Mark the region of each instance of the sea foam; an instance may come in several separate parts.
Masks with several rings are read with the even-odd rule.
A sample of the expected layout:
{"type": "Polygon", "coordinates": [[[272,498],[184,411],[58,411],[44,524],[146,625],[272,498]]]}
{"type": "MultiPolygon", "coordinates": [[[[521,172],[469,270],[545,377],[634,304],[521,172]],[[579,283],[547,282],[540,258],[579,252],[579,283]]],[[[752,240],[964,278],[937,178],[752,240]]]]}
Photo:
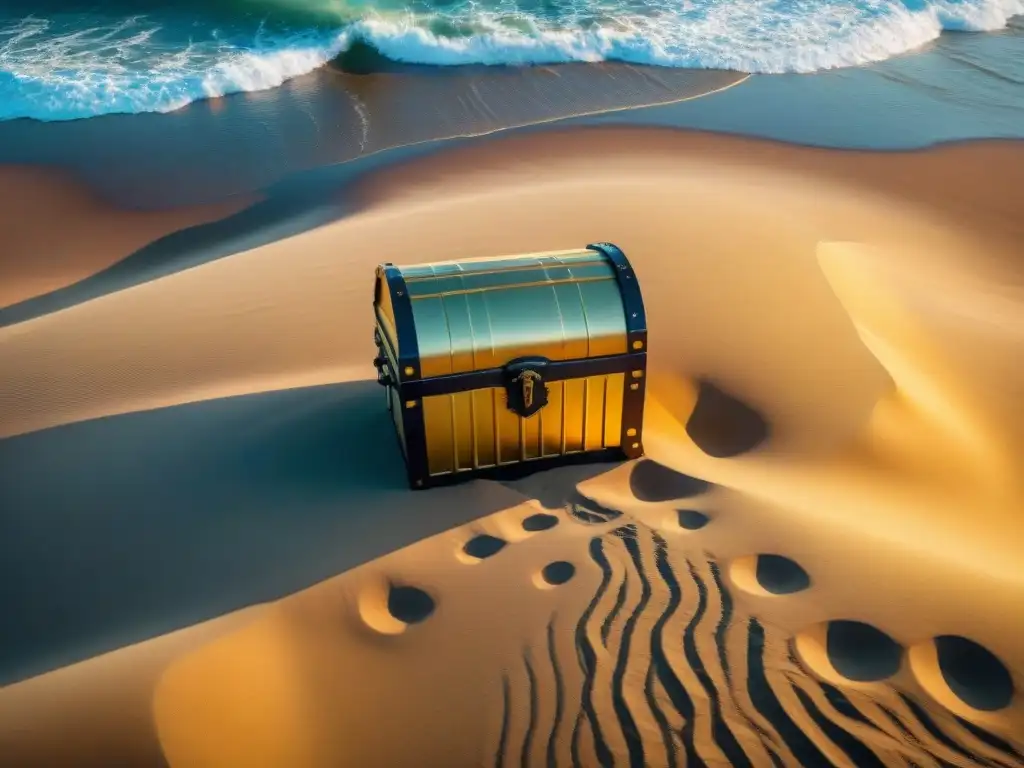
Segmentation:
{"type": "Polygon", "coordinates": [[[228,33],[210,23],[146,15],[114,20],[82,14],[52,18],[0,19],[0,119],[28,117],[44,120],[64,120],[118,112],[168,112],[198,100],[239,92],[266,90],[325,65],[358,40],[397,62],[428,65],[520,65],[609,60],[661,66],[735,70],[753,73],[806,73],[879,61],[917,49],[946,31],[985,31],[1002,29],[1013,15],[1024,14],[1024,0],[741,0],[618,0],[591,5],[570,0],[570,5],[541,17],[503,3],[488,11],[486,2],[446,8],[445,13],[371,9],[358,18],[302,29],[237,28],[228,33]]]}

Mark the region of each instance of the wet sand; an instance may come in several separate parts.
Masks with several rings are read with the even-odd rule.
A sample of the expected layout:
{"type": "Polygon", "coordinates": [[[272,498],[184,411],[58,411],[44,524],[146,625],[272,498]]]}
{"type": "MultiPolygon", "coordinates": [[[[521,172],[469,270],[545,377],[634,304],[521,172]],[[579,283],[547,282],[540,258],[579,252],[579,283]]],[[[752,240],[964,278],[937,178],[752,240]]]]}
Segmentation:
{"type": "MultiPolygon", "coordinates": [[[[61,168],[119,207],[142,210],[215,203],[235,195],[292,191],[292,175],[387,152],[396,148],[480,135],[568,118],[685,101],[743,84],[749,76],[735,72],[654,68],[617,64],[577,64],[552,67],[461,67],[448,70],[410,66],[401,71],[356,75],[329,66],[271,89],[192,103],[171,115],[155,114],[110,115],[84,120],[44,123],[25,119],[0,122],[0,162],[61,168]]],[[[299,182],[307,190],[318,174],[299,182]]]]}
{"type": "Polygon", "coordinates": [[[1024,621],[1024,574],[1020,572],[1024,379],[1015,358],[1024,334],[1021,227],[1012,196],[1024,179],[1024,148],[1013,142],[970,143],[909,154],[840,152],[655,129],[591,129],[504,137],[377,171],[343,192],[344,206],[315,226],[0,328],[0,465],[5,549],[0,572],[9,619],[0,696],[0,754],[16,765],[345,765],[616,764],[1024,765],[1024,646],[1012,629],[1024,621]],[[643,286],[650,325],[650,389],[644,429],[648,460],[422,493],[404,491],[399,454],[367,368],[372,355],[367,277],[379,261],[407,262],[575,247],[608,239],[627,250],[643,286]]]}

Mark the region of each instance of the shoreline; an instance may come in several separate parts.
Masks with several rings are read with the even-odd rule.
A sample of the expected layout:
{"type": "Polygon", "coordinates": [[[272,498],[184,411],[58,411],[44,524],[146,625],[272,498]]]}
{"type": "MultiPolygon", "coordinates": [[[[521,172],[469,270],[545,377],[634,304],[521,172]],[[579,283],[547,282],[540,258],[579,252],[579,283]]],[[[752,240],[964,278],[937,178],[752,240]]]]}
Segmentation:
{"type": "MultiPolygon", "coordinates": [[[[450,63],[446,64],[418,63],[392,58],[380,50],[378,44],[357,36],[351,38],[348,46],[308,71],[288,76],[277,85],[255,90],[237,90],[201,98],[176,106],[158,110],[130,112],[106,112],[80,117],[47,119],[29,116],[6,118],[0,122],[69,123],[90,119],[152,114],[175,114],[207,102],[272,92],[295,81],[332,73],[343,78],[400,75],[416,78],[441,77],[457,81],[461,79],[489,79],[494,76],[512,75],[529,79],[534,70],[563,70],[585,67],[623,72],[630,69],[644,71],[655,77],[660,72],[673,79],[669,73],[721,73],[741,79],[748,77],[810,77],[886,68],[895,63],[900,70],[899,62],[930,56],[934,51],[956,50],[959,38],[981,38],[983,48],[1003,37],[1014,37],[1024,33],[1024,8],[1018,14],[1007,17],[1003,27],[982,29],[942,28],[937,36],[905,50],[889,54],[886,58],[823,66],[812,70],[792,67],[775,70],[711,66],[681,67],[641,62],[620,58],[577,59],[550,61],[450,63]]],[[[645,108],[645,99],[636,99],[632,107],[645,108]]]]}
{"type": "Polygon", "coordinates": [[[436,142],[440,145],[596,113],[627,112],[637,107],[683,101],[724,90],[749,78],[739,73],[707,70],[672,70],[604,64],[572,64],[555,67],[515,68],[457,68],[445,72],[350,75],[327,66],[270,90],[242,93],[194,103],[172,113],[110,115],[70,122],[0,121],[0,164],[59,166],[86,183],[110,203],[127,208],[156,208],[211,203],[230,196],[269,190],[295,174],[355,161],[368,161],[392,152],[436,142]]]}
{"type": "Polygon", "coordinates": [[[241,194],[267,193],[297,174],[351,162],[370,165],[396,153],[402,156],[441,149],[484,135],[593,124],[646,125],[733,134],[811,146],[876,150],[908,150],[961,140],[1024,138],[1024,98],[1012,82],[1014,69],[1000,73],[1015,46],[1024,46],[1024,19],[1000,33],[950,33],[918,51],[874,65],[802,75],[757,75],[711,70],[688,70],[598,63],[522,68],[459,67],[446,70],[351,75],[326,66],[272,89],[195,102],[176,112],[110,115],[68,122],[0,121],[0,164],[36,165],[61,169],[119,208],[145,209],[207,204],[241,194]]]}

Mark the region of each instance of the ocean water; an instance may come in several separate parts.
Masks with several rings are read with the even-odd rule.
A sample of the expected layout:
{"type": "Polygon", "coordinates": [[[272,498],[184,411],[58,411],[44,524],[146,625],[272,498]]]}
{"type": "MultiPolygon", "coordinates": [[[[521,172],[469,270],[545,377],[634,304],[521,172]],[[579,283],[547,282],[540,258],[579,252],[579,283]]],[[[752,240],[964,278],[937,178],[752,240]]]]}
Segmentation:
{"type": "Polygon", "coordinates": [[[807,73],[880,61],[914,51],[945,33],[992,32],[1004,29],[1012,17],[1024,14],[1024,0],[106,0],[74,3],[64,0],[6,0],[0,4],[0,120],[28,117],[51,122],[105,114],[172,111],[194,101],[236,92],[266,90],[357,51],[362,58],[425,65],[519,65],[608,60],[670,67],[726,69],[752,73],[807,73]]]}

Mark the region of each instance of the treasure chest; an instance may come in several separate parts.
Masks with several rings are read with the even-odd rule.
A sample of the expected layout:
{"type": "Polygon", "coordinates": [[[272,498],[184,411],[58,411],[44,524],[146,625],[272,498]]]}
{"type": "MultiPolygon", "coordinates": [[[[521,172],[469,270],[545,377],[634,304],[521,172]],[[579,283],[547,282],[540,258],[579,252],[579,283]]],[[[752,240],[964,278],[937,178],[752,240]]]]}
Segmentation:
{"type": "Polygon", "coordinates": [[[514,475],[569,463],[636,458],[643,454],[641,433],[646,379],[647,327],[642,297],[636,274],[621,249],[609,243],[597,243],[584,249],[402,266],[386,263],[377,267],[374,302],[377,381],[384,386],[412,488],[425,488],[470,477],[514,475]]]}

